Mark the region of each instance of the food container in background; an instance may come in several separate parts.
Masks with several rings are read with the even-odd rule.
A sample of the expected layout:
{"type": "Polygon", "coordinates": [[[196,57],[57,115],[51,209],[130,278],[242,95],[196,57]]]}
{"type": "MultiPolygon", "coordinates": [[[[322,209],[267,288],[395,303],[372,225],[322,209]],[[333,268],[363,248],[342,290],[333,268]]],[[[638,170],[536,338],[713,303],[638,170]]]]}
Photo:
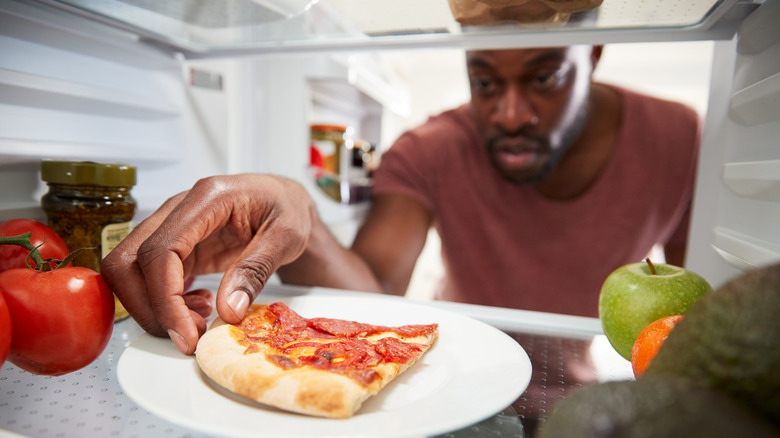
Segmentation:
{"type": "Polygon", "coordinates": [[[594,10],[600,6],[604,0],[539,0],[531,3],[526,0],[449,0],[450,9],[456,21],[465,26],[475,25],[480,26],[508,23],[533,24],[542,24],[563,26],[571,20],[576,21],[576,15],[594,10]]]}
{"type": "Polygon", "coordinates": [[[371,175],[373,167],[376,163],[376,147],[366,140],[354,138],[352,128],[342,125],[335,125],[313,124],[311,128],[310,165],[313,171],[313,177],[318,187],[330,198],[343,204],[352,204],[370,200],[372,184],[371,175]]]}
{"type": "Polygon", "coordinates": [[[342,150],[348,147],[351,149],[351,137],[349,128],[343,125],[327,124],[313,124],[310,128],[310,133],[312,153],[312,165],[319,168],[324,172],[339,175],[341,170],[342,150]],[[319,163],[316,157],[319,156],[319,163]]]}
{"type": "Polygon", "coordinates": [[[352,148],[351,129],[344,125],[326,124],[313,124],[310,128],[310,138],[311,166],[314,171],[314,177],[321,190],[328,196],[337,201],[341,201],[341,173],[344,168],[343,161],[350,158],[345,151],[352,148]]]}
{"type": "Polygon", "coordinates": [[[354,141],[354,145],[352,151],[352,159],[350,175],[352,179],[360,179],[368,177],[372,177],[374,171],[378,164],[379,155],[376,149],[376,146],[365,140],[359,139],[354,141]]]}
{"type": "MultiPolygon", "coordinates": [[[[136,181],[136,167],[120,164],[108,164],[84,161],[42,161],[41,166],[41,179],[48,184],[48,192],[41,198],[41,205],[48,218],[48,225],[63,238],[71,251],[83,248],[93,248],[81,251],[73,260],[73,265],[86,267],[99,272],[102,259],[132,230],[132,221],[136,208],[136,202],[130,192],[136,181]]],[[[116,297],[115,322],[123,319],[129,315],[116,297]]]]}

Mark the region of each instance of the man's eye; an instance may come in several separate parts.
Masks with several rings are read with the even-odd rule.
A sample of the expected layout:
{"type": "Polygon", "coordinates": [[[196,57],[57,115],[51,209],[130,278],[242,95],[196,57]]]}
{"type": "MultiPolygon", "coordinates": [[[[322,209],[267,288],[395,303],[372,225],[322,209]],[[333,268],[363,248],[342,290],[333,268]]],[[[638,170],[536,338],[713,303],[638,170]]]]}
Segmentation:
{"type": "Polygon", "coordinates": [[[540,74],[537,74],[532,81],[532,86],[539,90],[550,90],[555,89],[564,83],[568,69],[564,68],[560,68],[552,72],[540,74]]]}
{"type": "Polygon", "coordinates": [[[558,77],[554,74],[547,74],[545,75],[541,75],[537,77],[535,82],[539,87],[544,88],[552,88],[556,83],[558,77]]]}
{"type": "Polygon", "coordinates": [[[477,91],[483,94],[487,94],[495,90],[496,86],[495,81],[488,79],[472,78],[470,82],[471,82],[471,86],[473,90],[477,91]]]}

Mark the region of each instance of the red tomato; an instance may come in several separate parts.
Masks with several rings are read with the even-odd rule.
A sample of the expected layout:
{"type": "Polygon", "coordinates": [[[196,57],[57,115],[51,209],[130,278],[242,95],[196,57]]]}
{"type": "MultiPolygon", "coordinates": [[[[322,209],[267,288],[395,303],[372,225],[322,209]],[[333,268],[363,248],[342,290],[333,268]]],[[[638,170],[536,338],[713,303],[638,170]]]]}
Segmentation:
{"type": "MultiPolygon", "coordinates": [[[[59,260],[65,259],[69,253],[69,249],[63,239],[53,230],[46,225],[37,221],[29,219],[13,219],[0,223],[0,236],[16,236],[28,232],[32,233],[31,240],[32,247],[37,247],[43,259],[53,258],[59,260]]],[[[0,271],[4,271],[9,269],[26,267],[25,261],[30,251],[20,246],[12,245],[0,245],[0,271]]],[[[32,266],[33,261],[29,260],[32,266]]]]}
{"type": "Polygon", "coordinates": [[[113,294],[101,276],[95,271],[82,267],[64,267],[47,272],[43,272],[28,268],[8,270],[0,273],[0,292],[4,295],[10,312],[13,329],[8,360],[19,367],[35,374],[60,375],[83,368],[97,358],[106,347],[113,329],[114,305],[113,294]]]}
{"type": "Polygon", "coordinates": [[[9,310],[5,300],[4,299],[2,294],[0,294],[0,365],[1,367],[6,358],[10,347],[12,332],[12,327],[9,310]]]}

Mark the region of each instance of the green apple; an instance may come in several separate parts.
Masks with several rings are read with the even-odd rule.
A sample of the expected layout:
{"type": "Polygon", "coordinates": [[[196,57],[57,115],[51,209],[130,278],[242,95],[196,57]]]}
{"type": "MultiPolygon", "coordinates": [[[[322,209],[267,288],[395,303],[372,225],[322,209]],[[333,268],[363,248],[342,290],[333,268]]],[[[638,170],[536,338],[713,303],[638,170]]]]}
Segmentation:
{"type": "Polygon", "coordinates": [[[699,275],[689,270],[672,265],[664,264],[653,265],[650,261],[646,261],[621,266],[611,273],[604,282],[599,296],[599,314],[604,332],[611,344],[621,356],[629,360],[634,342],[641,330],[652,322],[665,316],[685,314],[693,303],[712,290],[711,285],[699,275]]]}

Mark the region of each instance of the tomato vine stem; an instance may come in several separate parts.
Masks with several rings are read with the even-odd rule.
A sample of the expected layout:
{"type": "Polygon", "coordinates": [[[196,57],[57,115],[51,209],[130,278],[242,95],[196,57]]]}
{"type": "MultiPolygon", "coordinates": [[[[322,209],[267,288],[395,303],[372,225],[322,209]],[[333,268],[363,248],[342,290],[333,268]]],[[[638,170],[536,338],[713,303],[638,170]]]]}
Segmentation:
{"type": "Polygon", "coordinates": [[[25,259],[25,263],[28,268],[45,272],[67,266],[78,253],[84,249],[93,249],[89,248],[79,249],[70,253],[64,260],[60,260],[52,258],[44,259],[36,247],[31,244],[32,232],[27,232],[16,236],[0,236],[0,245],[15,245],[20,246],[30,251],[28,255],[25,259]],[[34,262],[35,266],[30,266],[29,259],[34,262]]]}
{"type": "Polygon", "coordinates": [[[15,245],[20,246],[30,251],[29,255],[25,260],[26,265],[30,268],[29,259],[32,259],[37,268],[43,265],[49,265],[43,259],[38,249],[31,244],[31,239],[32,233],[28,232],[15,236],[0,236],[0,245],[15,245]]]}

